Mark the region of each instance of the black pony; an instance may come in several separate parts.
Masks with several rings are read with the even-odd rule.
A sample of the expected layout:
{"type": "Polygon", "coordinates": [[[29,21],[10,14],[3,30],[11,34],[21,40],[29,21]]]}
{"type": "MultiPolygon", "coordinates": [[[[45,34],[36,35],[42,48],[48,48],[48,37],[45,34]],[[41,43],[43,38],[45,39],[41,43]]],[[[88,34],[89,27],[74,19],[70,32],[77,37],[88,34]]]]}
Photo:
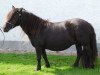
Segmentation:
{"type": "Polygon", "coordinates": [[[66,49],[73,45],[77,46],[76,47],[77,53],[77,57],[75,62],[73,66],[77,67],[78,65],[79,67],[79,60],[81,59],[83,67],[88,68],[94,68],[96,58],[97,54],[96,37],[95,32],[91,24],[84,20],[80,19],[77,18],[68,20],[61,22],[55,22],[57,23],[50,22],[39,17],[29,12],[22,8],[16,8],[13,6],[12,5],[12,10],[8,13],[7,20],[6,24],[4,28],[4,32],[8,32],[11,29],[17,26],[20,26],[22,29],[28,36],[32,45],[36,48],[37,60],[38,61],[37,66],[37,70],[40,70],[41,68],[41,57],[42,55],[44,59],[46,64],[46,67],[50,67],[49,61],[48,61],[45,49],[49,49],[55,51],[61,51],[66,49]]]}

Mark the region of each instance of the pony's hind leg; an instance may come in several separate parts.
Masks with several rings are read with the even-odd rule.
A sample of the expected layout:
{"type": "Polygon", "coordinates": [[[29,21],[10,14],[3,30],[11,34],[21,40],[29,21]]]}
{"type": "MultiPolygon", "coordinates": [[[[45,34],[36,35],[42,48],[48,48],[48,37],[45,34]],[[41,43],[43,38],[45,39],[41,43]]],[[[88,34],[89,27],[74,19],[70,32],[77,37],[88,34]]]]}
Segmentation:
{"type": "Polygon", "coordinates": [[[45,49],[42,49],[42,55],[45,61],[45,65],[48,69],[50,66],[49,61],[48,61],[45,49]]]}
{"type": "Polygon", "coordinates": [[[83,67],[88,68],[94,68],[94,63],[93,65],[92,57],[91,48],[89,44],[88,45],[84,45],[83,48],[82,63],[83,67]]]}
{"type": "Polygon", "coordinates": [[[76,67],[80,66],[79,65],[79,61],[82,55],[82,46],[79,44],[77,44],[76,47],[77,53],[77,57],[73,66],[76,67]]]}

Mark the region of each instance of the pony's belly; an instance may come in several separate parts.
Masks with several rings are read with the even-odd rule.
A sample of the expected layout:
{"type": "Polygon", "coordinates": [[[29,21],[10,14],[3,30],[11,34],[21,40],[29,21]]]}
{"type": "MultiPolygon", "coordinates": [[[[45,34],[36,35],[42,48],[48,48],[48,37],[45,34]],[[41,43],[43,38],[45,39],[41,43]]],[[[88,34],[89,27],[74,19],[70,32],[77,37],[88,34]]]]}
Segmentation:
{"type": "Polygon", "coordinates": [[[73,45],[74,44],[58,44],[60,45],[56,44],[57,45],[52,44],[51,45],[47,45],[46,48],[47,49],[54,51],[61,51],[66,49],[73,45]]]}

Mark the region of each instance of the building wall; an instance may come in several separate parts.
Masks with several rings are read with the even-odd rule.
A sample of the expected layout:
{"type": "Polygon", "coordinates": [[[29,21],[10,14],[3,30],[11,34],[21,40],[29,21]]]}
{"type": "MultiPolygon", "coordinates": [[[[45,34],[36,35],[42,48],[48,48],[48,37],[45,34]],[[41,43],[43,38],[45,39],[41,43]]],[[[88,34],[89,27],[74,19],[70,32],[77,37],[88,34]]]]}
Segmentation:
{"type": "MultiPolygon", "coordinates": [[[[24,52],[34,52],[35,50],[35,49],[31,44],[31,43],[27,41],[28,42],[24,41],[5,41],[4,44],[1,40],[0,43],[0,50],[6,52],[6,51],[10,51],[11,52],[12,51],[21,52],[19,51],[24,52]]],[[[74,45],[64,51],[65,52],[73,52],[71,53],[76,52],[76,49],[74,45]]],[[[97,46],[100,53],[100,43],[97,44],[97,46]]]]}

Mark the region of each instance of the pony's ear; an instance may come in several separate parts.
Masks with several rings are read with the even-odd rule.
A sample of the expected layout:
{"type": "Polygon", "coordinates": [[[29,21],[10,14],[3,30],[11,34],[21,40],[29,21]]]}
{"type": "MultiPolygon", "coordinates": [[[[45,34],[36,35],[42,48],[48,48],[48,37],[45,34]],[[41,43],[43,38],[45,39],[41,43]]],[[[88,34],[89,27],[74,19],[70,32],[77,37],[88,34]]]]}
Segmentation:
{"type": "Polygon", "coordinates": [[[16,9],[15,8],[12,4],[12,9],[16,9]]]}
{"type": "Polygon", "coordinates": [[[20,8],[19,11],[19,15],[20,17],[23,10],[23,8],[20,8]]]}
{"type": "Polygon", "coordinates": [[[23,10],[23,8],[20,8],[19,12],[22,12],[23,10]]]}

